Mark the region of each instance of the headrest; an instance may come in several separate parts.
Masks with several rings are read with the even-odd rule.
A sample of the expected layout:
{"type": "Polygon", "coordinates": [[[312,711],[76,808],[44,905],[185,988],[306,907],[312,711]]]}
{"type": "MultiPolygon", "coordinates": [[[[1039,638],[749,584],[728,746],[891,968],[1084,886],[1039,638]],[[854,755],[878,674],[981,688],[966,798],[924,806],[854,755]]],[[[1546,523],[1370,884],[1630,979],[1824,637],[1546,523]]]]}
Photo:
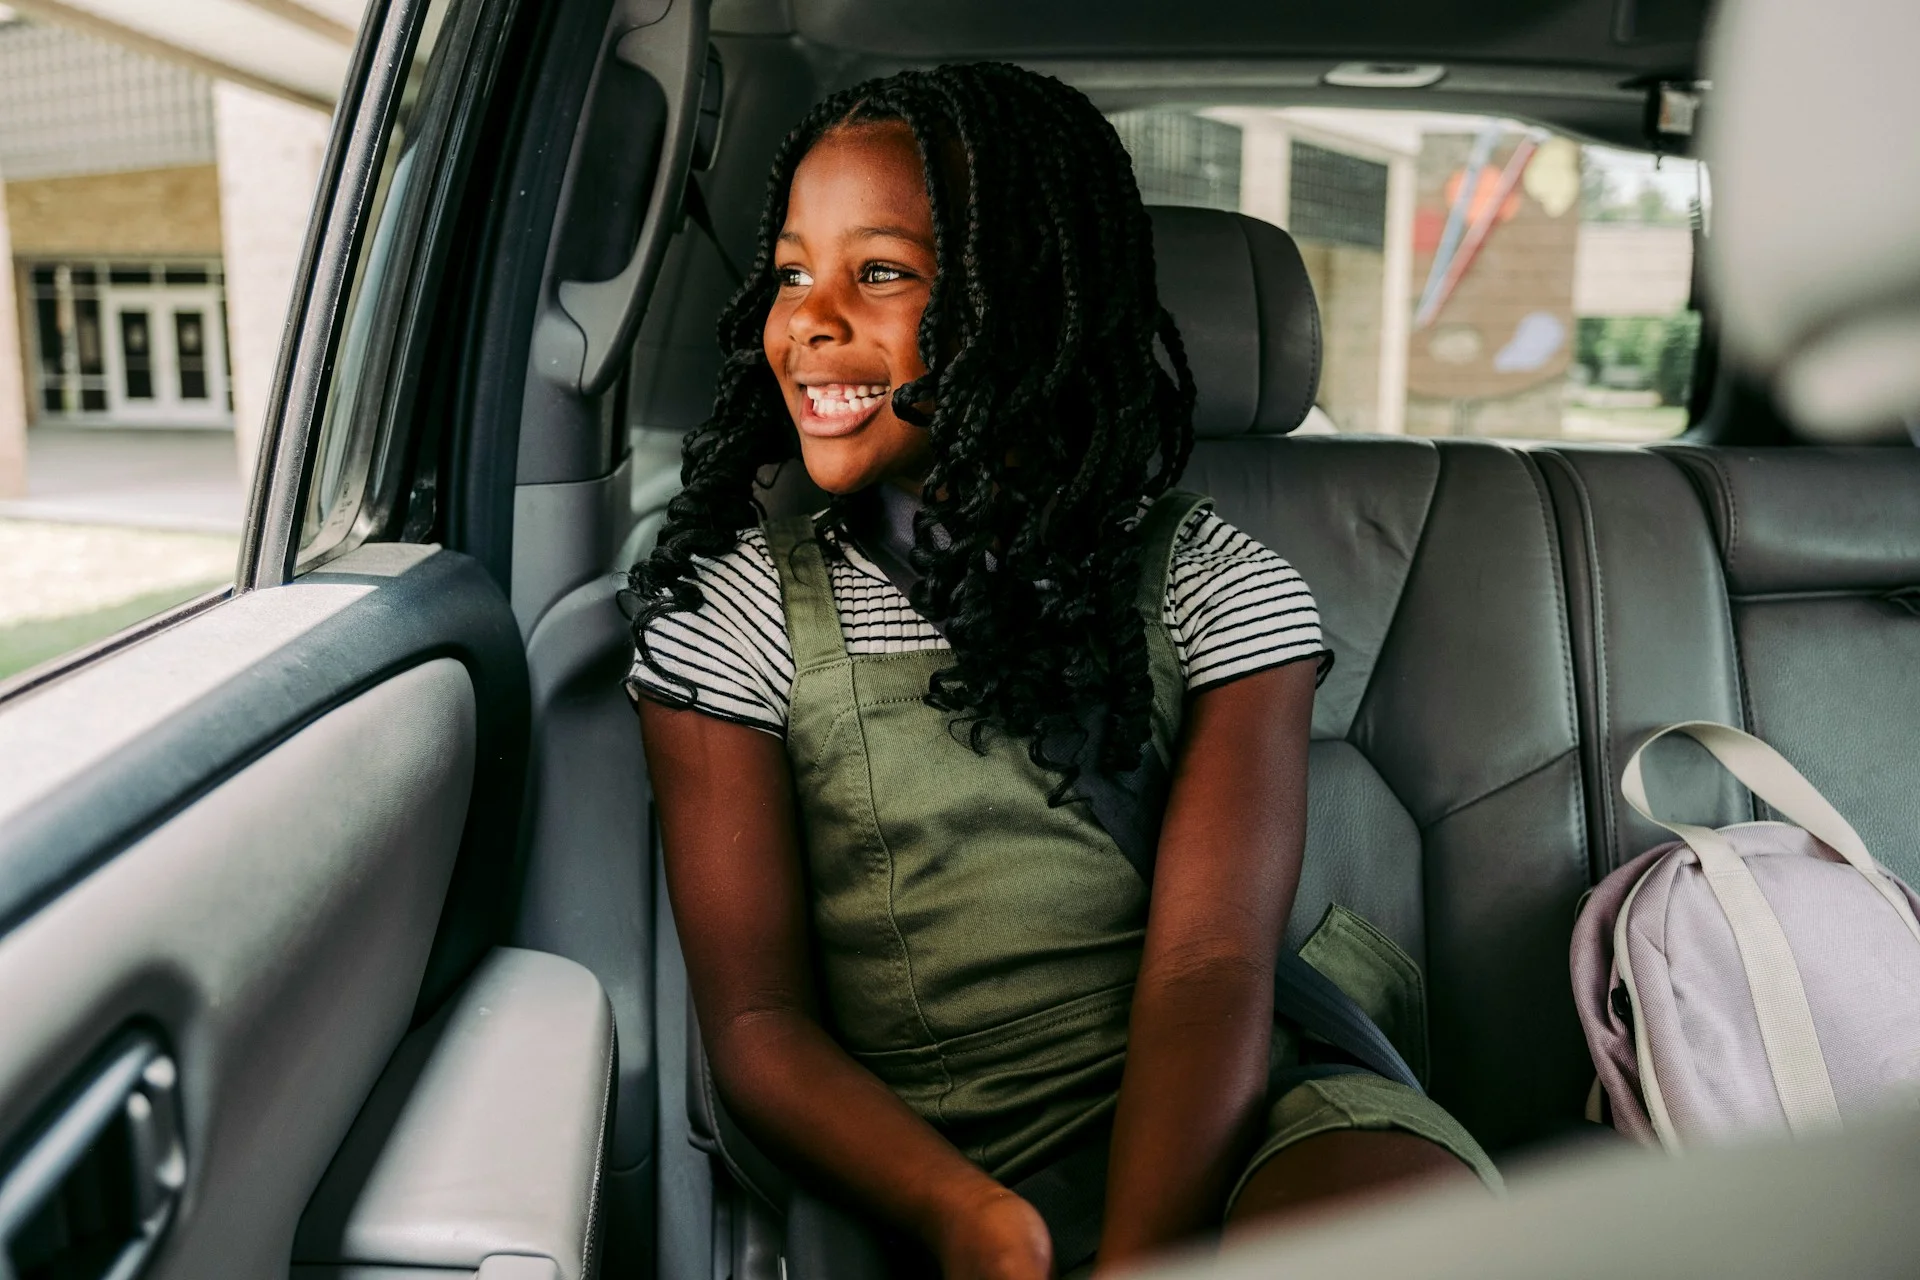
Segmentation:
{"type": "Polygon", "coordinates": [[[1305,418],[1317,394],[1321,357],[1320,318],[1313,290],[1300,254],[1289,235],[1276,226],[1238,213],[1203,208],[1151,206],[1159,298],[1178,326],[1198,392],[1194,423],[1197,436],[1208,438],[1291,431],[1305,418]]]}
{"type": "Polygon", "coordinates": [[[1707,494],[1729,587],[1738,596],[1825,591],[1884,591],[1920,585],[1920,515],[1914,495],[1920,492],[1920,449],[1814,448],[1743,450],[1678,448],[1662,451],[1684,464],[1707,494]]]}
{"type": "Polygon", "coordinates": [[[1703,147],[1714,189],[1708,260],[1730,362],[1772,383],[1782,406],[1798,425],[1829,439],[1866,439],[1920,417],[1920,139],[1920,79],[1912,65],[1920,42],[1920,5],[1908,0],[1743,0],[1722,5],[1709,43],[1712,90],[1703,111],[1703,147]]]}

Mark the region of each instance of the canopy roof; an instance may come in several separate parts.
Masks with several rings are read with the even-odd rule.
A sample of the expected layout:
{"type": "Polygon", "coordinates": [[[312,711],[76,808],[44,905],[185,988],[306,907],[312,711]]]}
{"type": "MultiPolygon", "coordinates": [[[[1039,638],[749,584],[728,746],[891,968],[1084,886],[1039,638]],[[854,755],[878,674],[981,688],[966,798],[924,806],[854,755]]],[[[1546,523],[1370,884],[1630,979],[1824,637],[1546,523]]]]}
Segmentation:
{"type": "Polygon", "coordinates": [[[330,110],[338,96],[366,0],[128,0],[8,0],[8,5],[28,15],[88,31],[162,58],[192,66],[214,77],[234,81],[299,102],[330,110]]]}

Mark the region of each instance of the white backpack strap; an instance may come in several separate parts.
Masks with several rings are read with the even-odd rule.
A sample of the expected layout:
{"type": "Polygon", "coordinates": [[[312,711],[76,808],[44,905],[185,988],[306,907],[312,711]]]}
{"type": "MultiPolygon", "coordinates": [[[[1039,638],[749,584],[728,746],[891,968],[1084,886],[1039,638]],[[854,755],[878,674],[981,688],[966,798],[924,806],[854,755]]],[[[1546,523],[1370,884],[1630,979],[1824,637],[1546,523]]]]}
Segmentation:
{"type": "MultiPolygon", "coordinates": [[[[1633,753],[1622,775],[1621,790],[1631,807],[1644,818],[1674,833],[1694,850],[1707,882],[1730,925],[1744,970],[1773,1080],[1790,1129],[1797,1137],[1839,1127],[1838,1106],[1801,978],[1784,930],[1745,863],[1722,834],[1710,828],[1664,821],[1650,812],[1641,771],[1641,757],[1650,744],[1670,732],[1682,732],[1700,742],[1750,789],[1773,803],[1757,783],[1753,763],[1769,760],[1797,780],[1858,846],[1858,837],[1784,760],[1758,740],[1729,727],[1704,722],[1691,722],[1658,729],[1633,753]],[[1726,757],[1730,753],[1740,757],[1738,767],[1726,757]],[[1737,739],[1749,746],[1728,745],[1737,739]]],[[[1827,838],[1803,822],[1817,837],[1827,838]]]]}
{"type": "Polygon", "coordinates": [[[1748,790],[1838,853],[1873,886],[1877,893],[1894,909],[1915,941],[1920,942],[1920,927],[1905,893],[1871,856],[1855,830],[1789,762],[1764,741],[1730,726],[1713,722],[1696,721],[1671,724],[1651,734],[1629,760],[1622,778],[1622,793],[1639,815],[1679,835],[1679,829],[1650,814],[1641,777],[1640,756],[1651,743],[1670,733],[1680,732],[1700,743],[1748,790]]]}

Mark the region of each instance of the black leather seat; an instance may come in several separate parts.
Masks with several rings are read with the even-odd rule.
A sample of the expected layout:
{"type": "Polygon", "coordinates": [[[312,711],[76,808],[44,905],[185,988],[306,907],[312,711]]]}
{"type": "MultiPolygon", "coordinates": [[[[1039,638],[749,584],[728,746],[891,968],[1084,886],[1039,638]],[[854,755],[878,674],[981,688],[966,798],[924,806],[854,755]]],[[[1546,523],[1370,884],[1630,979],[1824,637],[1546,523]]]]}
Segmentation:
{"type": "MultiPolygon", "coordinates": [[[[1618,801],[1617,778],[1627,752],[1655,725],[1680,719],[1707,718],[1744,726],[1779,748],[1846,814],[1878,857],[1904,877],[1920,876],[1920,785],[1914,742],[1920,722],[1920,450],[1905,447],[1722,449],[1679,446],[1644,452],[1553,449],[1540,456],[1555,492],[1576,631],[1596,876],[1665,837],[1618,801]]],[[[1724,824],[1757,816],[1738,786],[1676,744],[1659,769],[1668,808],[1693,820],[1724,824]]]]}
{"type": "Polygon", "coordinates": [[[1429,984],[1432,1093],[1492,1150],[1545,1136],[1576,1121],[1591,1075],[1567,988],[1566,953],[1574,905],[1587,884],[1584,816],[1570,643],[1553,526],[1539,472],[1522,453],[1481,442],[1285,435],[1303,419],[1317,387],[1320,340],[1317,306],[1297,251],[1284,231],[1240,215],[1193,209],[1154,210],[1162,299],[1179,322],[1200,389],[1196,447],[1183,486],[1213,495],[1220,514],[1295,563],[1314,590],[1336,662],[1315,703],[1308,850],[1287,941],[1297,945],[1333,900],[1367,915],[1421,963],[1429,984]]]}

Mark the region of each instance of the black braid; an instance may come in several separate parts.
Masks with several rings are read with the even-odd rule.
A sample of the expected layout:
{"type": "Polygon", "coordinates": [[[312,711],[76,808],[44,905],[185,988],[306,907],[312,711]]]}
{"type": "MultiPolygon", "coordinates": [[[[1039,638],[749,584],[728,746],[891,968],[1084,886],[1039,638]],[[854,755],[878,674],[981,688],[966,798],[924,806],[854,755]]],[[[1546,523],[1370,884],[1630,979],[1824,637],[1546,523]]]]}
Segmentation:
{"type": "Polygon", "coordinates": [[[913,559],[925,578],[914,604],[945,622],[954,662],[932,678],[927,701],[966,720],[976,750],[994,730],[1025,740],[1036,763],[1065,772],[1039,745],[1052,734],[1077,731],[1088,708],[1105,707],[1103,769],[1131,769],[1148,737],[1152,697],[1143,620],[1136,606],[1140,546],[1129,526],[1141,498],[1162,494],[1183,470],[1191,449],[1194,388],[1180,336],[1156,295],[1151,230],[1125,149],[1110,124],[1082,94],[1058,81],[1008,64],[980,63],[906,72],[851,88],[820,103],[784,141],[774,164],[753,267],[718,324],[726,357],[711,418],[688,436],[681,493],[670,503],[656,550],[628,575],[637,645],[650,665],[645,629],[654,618],[701,605],[692,559],[724,556],[761,515],[751,489],[760,469],[798,456],[797,437],[762,348],[762,330],[777,289],[770,267],[794,171],[810,147],[832,127],[903,120],[928,158],[945,148],[965,158],[966,190],[950,191],[940,163],[926,163],[938,269],[918,337],[927,376],[894,392],[895,412],[927,430],[933,455],[913,559]],[[940,549],[929,532],[938,523],[951,541],[940,549]]]}

